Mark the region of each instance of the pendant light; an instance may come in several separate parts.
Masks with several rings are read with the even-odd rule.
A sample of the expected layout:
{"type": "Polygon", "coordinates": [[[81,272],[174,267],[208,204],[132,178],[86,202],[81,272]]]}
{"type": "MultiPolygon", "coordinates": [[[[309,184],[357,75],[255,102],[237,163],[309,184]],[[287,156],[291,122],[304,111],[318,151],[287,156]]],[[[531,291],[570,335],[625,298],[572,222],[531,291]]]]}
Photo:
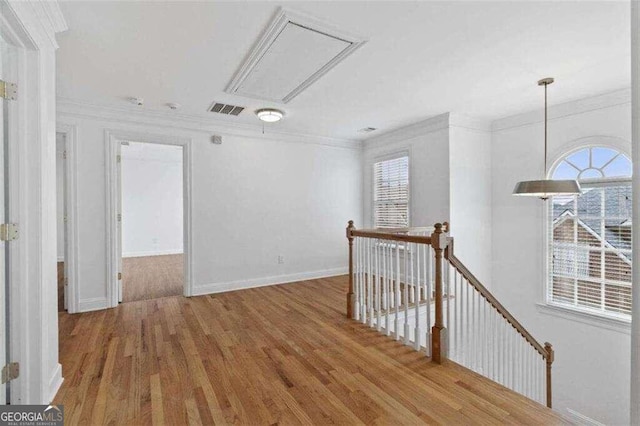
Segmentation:
{"type": "MultiPolygon", "coordinates": [[[[581,194],[581,189],[579,183],[575,180],[561,180],[541,179],[543,180],[524,181],[518,182],[514,188],[513,195],[520,196],[531,196],[540,198],[545,200],[554,195],[566,195],[581,194]]],[[[545,78],[538,81],[538,86],[544,86],[545,99],[544,108],[544,171],[543,176],[546,176],[547,170],[547,120],[547,86],[555,81],[553,78],[545,78]]]]}

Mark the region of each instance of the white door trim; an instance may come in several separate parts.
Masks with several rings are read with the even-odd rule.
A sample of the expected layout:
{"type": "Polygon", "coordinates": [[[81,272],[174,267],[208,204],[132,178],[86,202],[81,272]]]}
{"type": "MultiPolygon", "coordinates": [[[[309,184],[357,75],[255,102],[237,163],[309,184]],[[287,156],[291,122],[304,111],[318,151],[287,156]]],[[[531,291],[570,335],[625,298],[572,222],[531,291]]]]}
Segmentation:
{"type": "Polygon", "coordinates": [[[65,148],[66,154],[65,173],[64,177],[65,183],[65,199],[67,220],[64,239],[65,245],[65,270],[67,274],[66,278],[68,282],[68,290],[67,309],[69,313],[75,313],[79,312],[79,288],[78,284],[79,280],[78,257],[78,216],[77,193],[77,143],[78,137],[77,130],[77,126],[71,124],[61,123],[57,123],[56,133],[60,133],[65,135],[65,148]]]}
{"type": "Polygon", "coordinates": [[[107,290],[107,301],[108,307],[116,307],[118,303],[118,264],[121,250],[118,246],[117,202],[118,192],[117,183],[118,175],[116,157],[123,140],[166,145],[175,145],[183,147],[183,222],[184,258],[184,285],[183,296],[190,297],[193,293],[192,269],[192,175],[191,138],[123,130],[105,129],[106,198],[106,216],[107,290]]]}

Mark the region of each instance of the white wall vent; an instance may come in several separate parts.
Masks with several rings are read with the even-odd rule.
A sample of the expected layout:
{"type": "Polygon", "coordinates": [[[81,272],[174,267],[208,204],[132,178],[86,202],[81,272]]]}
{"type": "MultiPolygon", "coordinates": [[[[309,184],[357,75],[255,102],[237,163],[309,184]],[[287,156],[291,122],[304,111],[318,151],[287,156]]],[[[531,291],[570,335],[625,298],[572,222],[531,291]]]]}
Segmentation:
{"type": "Polygon", "coordinates": [[[221,114],[238,116],[245,108],[238,106],[215,102],[209,107],[209,112],[219,113],[221,114]]]}
{"type": "Polygon", "coordinates": [[[278,12],[245,61],[240,67],[225,90],[226,92],[252,98],[284,103],[289,102],[366,42],[361,37],[346,33],[316,19],[303,14],[282,8],[278,12]]]}

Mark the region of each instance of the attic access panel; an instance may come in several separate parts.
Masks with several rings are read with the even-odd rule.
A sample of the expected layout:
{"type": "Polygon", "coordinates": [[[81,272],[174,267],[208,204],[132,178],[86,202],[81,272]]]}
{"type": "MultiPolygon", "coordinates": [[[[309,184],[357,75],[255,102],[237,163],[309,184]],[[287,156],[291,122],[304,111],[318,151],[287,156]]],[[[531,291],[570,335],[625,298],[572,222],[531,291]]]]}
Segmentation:
{"type": "Polygon", "coordinates": [[[264,100],[287,103],[366,42],[360,38],[347,34],[307,16],[285,9],[281,9],[247,59],[242,65],[226,89],[228,93],[264,100]]]}

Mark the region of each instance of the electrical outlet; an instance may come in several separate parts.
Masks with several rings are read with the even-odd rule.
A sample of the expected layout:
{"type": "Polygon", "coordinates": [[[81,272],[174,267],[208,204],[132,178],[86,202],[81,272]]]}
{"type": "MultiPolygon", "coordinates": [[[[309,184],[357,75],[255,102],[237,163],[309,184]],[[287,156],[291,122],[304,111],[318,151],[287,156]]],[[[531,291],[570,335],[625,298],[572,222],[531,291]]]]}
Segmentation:
{"type": "Polygon", "coordinates": [[[280,264],[284,264],[284,256],[280,255],[279,255],[277,259],[279,265],[280,264]]]}

